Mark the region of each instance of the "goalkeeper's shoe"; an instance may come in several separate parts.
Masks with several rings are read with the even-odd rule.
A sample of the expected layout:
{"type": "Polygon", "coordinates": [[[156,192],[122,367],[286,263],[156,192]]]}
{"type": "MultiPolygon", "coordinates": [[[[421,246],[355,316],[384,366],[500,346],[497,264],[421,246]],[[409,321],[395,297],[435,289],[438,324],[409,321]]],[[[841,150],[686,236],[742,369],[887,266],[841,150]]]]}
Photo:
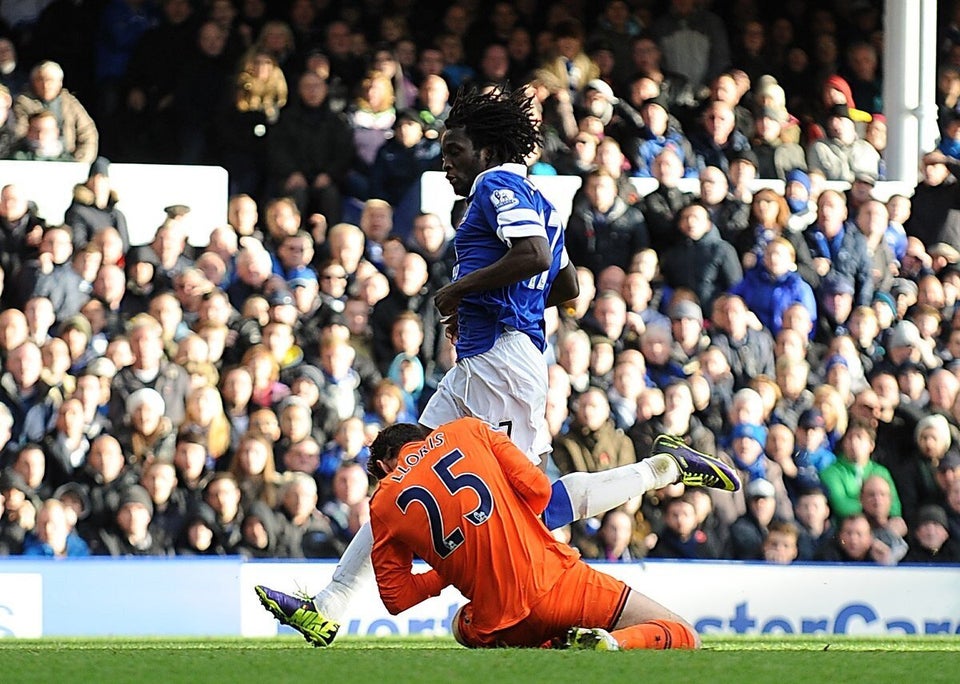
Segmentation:
{"type": "Polygon", "coordinates": [[[719,459],[693,449],[685,444],[681,438],[673,435],[661,434],[654,441],[651,453],[656,454],[663,453],[672,457],[676,462],[680,471],[680,482],[688,486],[716,488],[727,491],[738,491],[741,486],[740,479],[734,470],[719,459]]]}
{"type": "Polygon", "coordinates": [[[620,650],[619,642],[606,630],[598,628],[590,628],[574,627],[569,630],[567,635],[566,648],[580,650],[611,651],[616,651],[620,650]]]}
{"type": "Polygon", "coordinates": [[[260,602],[281,624],[289,626],[301,633],[308,642],[316,647],[324,647],[330,645],[338,632],[340,625],[335,621],[328,619],[318,611],[310,597],[303,595],[294,596],[270,589],[258,584],[255,589],[260,602]]]}

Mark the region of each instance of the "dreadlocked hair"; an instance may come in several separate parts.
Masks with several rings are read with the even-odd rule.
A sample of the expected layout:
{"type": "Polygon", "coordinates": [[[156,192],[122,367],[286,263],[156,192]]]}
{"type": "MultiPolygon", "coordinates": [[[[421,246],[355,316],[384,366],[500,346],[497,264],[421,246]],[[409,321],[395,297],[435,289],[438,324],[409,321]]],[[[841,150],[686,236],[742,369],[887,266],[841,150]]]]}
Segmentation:
{"type": "Polygon", "coordinates": [[[399,423],[382,429],[370,447],[370,456],[367,466],[368,472],[379,481],[387,474],[380,465],[380,461],[386,461],[395,455],[405,444],[424,440],[431,430],[417,424],[405,423],[399,423]]]}
{"type": "Polygon", "coordinates": [[[474,86],[468,90],[460,89],[445,124],[448,129],[462,127],[476,149],[488,148],[498,163],[508,162],[521,163],[543,143],[539,121],[534,117],[533,96],[523,87],[510,91],[502,84],[489,89],[482,90],[474,86]]]}

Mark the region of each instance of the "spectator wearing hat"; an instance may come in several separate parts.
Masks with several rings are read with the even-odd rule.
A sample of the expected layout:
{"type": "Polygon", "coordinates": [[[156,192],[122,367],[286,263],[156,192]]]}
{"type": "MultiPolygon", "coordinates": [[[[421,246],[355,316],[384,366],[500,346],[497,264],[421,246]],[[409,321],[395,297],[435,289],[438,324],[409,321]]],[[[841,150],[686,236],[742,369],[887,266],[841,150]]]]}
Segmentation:
{"type": "Polygon", "coordinates": [[[698,367],[698,357],[710,345],[710,341],[704,330],[702,309],[694,300],[679,297],[675,296],[668,309],[672,335],[674,340],[671,351],[671,360],[683,367],[687,376],[694,373],[698,367]]]}
{"type": "Polygon", "coordinates": [[[897,372],[905,363],[913,363],[926,370],[931,370],[940,366],[942,362],[935,354],[931,342],[923,339],[916,325],[911,320],[902,320],[890,328],[883,341],[886,352],[883,364],[897,372]]]}
{"type": "Polygon", "coordinates": [[[917,303],[919,290],[917,283],[913,280],[902,277],[898,277],[894,279],[890,289],[890,294],[895,303],[895,319],[902,319],[906,318],[907,311],[917,303]]]}
{"type": "Polygon", "coordinates": [[[0,470],[0,556],[21,554],[27,533],[35,529],[37,511],[41,504],[35,493],[29,488],[22,476],[11,468],[0,470]]]}
{"type": "Polygon", "coordinates": [[[866,141],[858,137],[848,105],[834,105],[828,112],[825,129],[826,137],[811,143],[807,150],[808,169],[822,172],[828,181],[844,181],[852,183],[858,173],[868,174],[875,178],[879,175],[880,156],[876,149],[866,141]]]}
{"type": "Polygon", "coordinates": [[[874,291],[873,277],[866,239],[863,234],[847,221],[847,210],[845,201],[841,193],[831,190],[825,190],[818,200],[818,220],[804,231],[804,236],[814,260],[814,265],[821,278],[831,273],[845,277],[854,283],[854,305],[870,305],[874,291]]]}
{"type": "Polygon", "coordinates": [[[754,183],[757,178],[758,159],[751,149],[745,149],[731,153],[729,160],[729,169],[727,173],[729,180],[731,197],[748,206],[752,200],[754,183]]]}
{"type": "Polygon", "coordinates": [[[101,529],[96,536],[90,539],[93,554],[117,557],[142,556],[161,556],[172,555],[172,550],[165,545],[162,538],[153,534],[150,528],[154,512],[153,503],[148,492],[138,484],[132,484],[120,492],[118,504],[112,525],[101,529]]]}
{"type": "MultiPolygon", "coordinates": [[[[784,483],[782,469],[779,464],[767,457],[765,450],[768,432],[766,427],[758,423],[741,422],[733,426],[731,430],[721,441],[723,452],[737,470],[742,482],[747,483],[757,479],[765,480],[774,487],[777,515],[784,520],[792,520],[794,516],[792,506],[784,483]]],[[[746,512],[744,494],[737,494],[732,497],[723,497],[724,502],[730,499],[730,503],[722,503],[714,496],[714,501],[719,513],[721,507],[728,508],[733,506],[734,515],[725,514],[720,516],[731,521],[746,512]]]]}
{"type": "Polygon", "coordinates": [[[945,512],[942,507],[935,505],[928,505],[922,507],[919,511],[912,529],[910,548],[902,562],[930,564],[935,563],[960,563],[960,543],[950,534],[949,523],[945,512]]]}
{"type": "Polygon", "coordinates": [[[643,215],[637,207],[631,206],[618,196],[616,180],[605,171],[599,169],[588,174],[584,181],[584,197],[574,208],[568,221],[565,236],[568,251],[575,265],[588,267],[596,277],[605,267],[615,265],[627,270],[634,255],[649,246],[649,237],[643,215]]]}
{"type": "Polygon", "coordinates": [[[409,235],[414,217],[420,206],[420,178],[424,172],[440,170],[441,164],[439,139],[425,137],[423,124],[418,111],[411,109],[402,109],[397,114],[394,124],[394,135],[379,148],[370,170],[370,197],[385,200],[394,208],[394,232],[404,238],[409,235]]]}
{"type": "Polygon", "coordinates": [[[903,515],[912,530],[917,514],[921,506],[928,504],[943,505],[946,501],[946,487],[955,474],[960,452],[954,438],[954,429],[942,414],[925,415],[918,421],[913,432],[913,442],[905,453],[893,455],[889,463],[889,467],[896,483],[898,492],[902,491],[903,515]],[[939,472],[943,463],[943,473],[939,472]]]}
{"type": "Polygon", "coordinates": [[[228,550],[222,547],[217,540],[214,533],[216,526],[215,515],[207,504],[200,502],[190,509],[185,523],[178,538],[175,543],[175,555],[180,556],[220,556],[227,555],[228,550]]]}
{"type": "Polygon", "coordinates": [[[255,501],[248,508],[242,524],[242,538],[236,549],[239,554],[247,558],[253,558],[268,559],[277,557],[277,544],[279,540],[279,522],[276,514],[271,508],[261,501],[255,501]]]}
{"type": "Polygon", "coordinates": [[[813,289],[797,272],[796,254],[793,244],[784,237],[778,237],[766,243],[762,260],[746,272],[743,279],[731,288],[730,293],[742,298],[747,306],[757,317],[761,324],[776,337],[782,327],[784,313],[791,305],[801,304],[808,310],[812,323],[816,324],[817,318],[816,300],[813,289]]]}
{"type": "Polygon", "coordinates": [[[800,492],[821,486],[820,473],[836,461],[836,456],[830,449],[827,439],[825,419],[819,409],[809,408],[801,413],[797,424],[795,448],[792,458],[795,472],[788,472],[784,466],[784,481],[793,501],[796,502],[800,492]]]}
{"type": "Polygon", "coordinates": [[[633,170],[633,175],[637,177],[654,177],[653,170],[654,161],[665,148],[669,147],[676,152],[684,168],[683,177],[695,177],[697,172],[696,159],[690,142],[678,127],[679,123],[671,120],[666,99],[663,95],[643,100],[639,109],[642,125],[638,130],[636,139],[631,141],[631,149],[628,154],[633,170]]]}
{"type": "Polygon", "coordinates": [[[877,175],[863,172],[858,172],[855,177],[846,193],[848,208],[848,215],[851,220],[855,220],[860,209],[865,203],[872,199],[872,194],[878,180],[877,175]]]}
{"type": "Polygon", "coordinates": [[[890,485],[892,498],[891,515],[899,516],[903,513],[896,485],[890,471],[885,467],[875,462],[872,457],[876,443],[876,430],[867,424],[859,421],[852,421],[841,439],[837,460],[821,472],[821,480],[827,492],[833,514],[839,519],[855,514],[861,513],[860,492],[863,481],[870,476],[876,474],[883,478],[890,485]]]}
{"type": "Polygon", "coordinates": [[[605,132],[614,120],[616,108],[620,104],[620,100],[614,93],[613,89],[609,83],[601,78],[596,78],[589,81],[585,86],[575,102],[575,114],[579,121],[588,116],[597,118],[603,126],[605,132]]]}
{"type": "Polygon", "coordinates": [[[63,86],[64,73],[60,65],[52,61],[42,61],[31,70],[29,87],[16,97],[13,109],[16,119],[16,132],[18,137],[22,137],[26,134],[31,115],[44,110],[52,111],[57,118],[64,149],[78,161],[84,163],[93,163],[96,157],[99,141],[99,136],[95,123],[78,99],[63,86]]]}
{"type": "Polygon", "coordinates": [[[90,166],[86,182],[74,186],[73,198],[64,215],[64,223],[70,226],[73,232],[74,251],[79,251],[98,233],[105,227],[114,227],[120,235],[125,253],[129,250],[130,244],[126,218],[117,206],[119,199],[117,192],[112,186],[109,175],[110,161],[104,157],[97,157],[90,166]]]}
{"type": "Polygon", "coordinates": [[[763,544],[769,528],[776,518],[776,488],[769,480],[758,478],[748,482],[744,490],[744,496],[746,503],[746,512],[735,520],[730,526],[730,535],[724,557],[736,560],[760,560],[764,559],[763,544]]]}
{"type": "Polygon", "coordinates": [[[92,440],[101,433],[110,433],[112,429],[108,416],[108,408],[110,396],[110,387],[112,379],[116,374],[116,367],[112,361],[105,357],[98,357],[90,362],[84,370],[76,378],[76,386],[72,398],[78,398],[82,402],[84,413],[84,431],[88,438],[92,440]]]}
{"type": "Polygon", "coordinates": [[[784,196],[790,210],[788,225],[791,231],[801,233],[817,220],[817,205],[812,199],[812,184],[811,177],[804,171],[797,168],[786,173],[784,196]]]}
{"type": "Polygon", "coordinates": [[[789,115],[786,109],[772,106],[766,106],[760,109],[755,119],[756,136],[751,142],[751,148],[758,160],[757,177],[765,179],[774,179],[787,180],[787,174],[794,170],[806,171],[807,165],[803,148],[795,142],[784,139],[784,127],[789,123],[789,115]]]}
{"type": "Polygon", "coordinates": [[[90,345],[93,334],[92,326],[87,318],[80,313],[65,320],[59,327],[58,336],[67,343],[71,362],[69,374],[76,376],[84,370],[86,366],[98,357],[90,345]]]}
{"type": "Polygon", "coordinates": [[[131,393],[126,399],[125,406],[126,425],[129,429],[124,432],[122,442],[127,460],[132,463],[140,465],[156,460],[168,461],[172,460],[175,448],[176,433],[170,420],[164,415],[165,407],[164,401],[160,393],[150,387],[143,387],[131,393]]]}

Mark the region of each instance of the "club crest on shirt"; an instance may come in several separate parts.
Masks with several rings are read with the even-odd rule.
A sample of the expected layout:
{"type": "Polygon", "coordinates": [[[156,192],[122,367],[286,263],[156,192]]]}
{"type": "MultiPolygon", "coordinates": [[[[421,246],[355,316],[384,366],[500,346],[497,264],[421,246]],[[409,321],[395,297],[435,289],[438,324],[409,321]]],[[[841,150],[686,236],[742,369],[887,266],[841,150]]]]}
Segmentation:
{"type": "Polygon", "coordinates": [[[492,194],[490,198],[495,208],[498,212],[519,205],[519,200],[511,189],[496,189],[492,194]]]}

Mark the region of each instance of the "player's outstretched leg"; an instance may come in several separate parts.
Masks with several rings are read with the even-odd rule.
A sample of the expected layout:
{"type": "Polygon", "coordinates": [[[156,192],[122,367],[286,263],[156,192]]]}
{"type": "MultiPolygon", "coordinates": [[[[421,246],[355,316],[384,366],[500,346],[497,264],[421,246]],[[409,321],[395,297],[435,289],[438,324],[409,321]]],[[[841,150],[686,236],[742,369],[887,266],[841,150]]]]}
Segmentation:
{"type": "Polygon", "coordinates": [[[679,482],[689,486],[702,486],[734,491],[740,488],[740,481],[734,470],[718,459],[695,450],[685,444],[681,438],[669,435],[659,435],[654,442],[651,456],[637,463],[608,470],[589,473],[578,472],[565,475],[553,483],[552,495],[542,518],[548,528],[555,529],[581,519],[597,516],[649,491],[679,482]]]}
{"type": "Polygon", "coordinates": [[[707,487],[730,491],[738,491],[741,485],[739,478],[734,470],[717,458],[698,451],[685,444],[682,438],[673,435],[661,434],[655,440],[651,450],[653,454],[667,454],[675,460],[680,471],[680,482],[688,486],[707,487]]]}
{"type": "Polygon", "coordinates": [[[289,626],[301,633],[307,641],[316,647],[327,646],[333,641],[339,628],[339,624],[326,618],[318,611],[309,597],[293,596],[260,585],[256,585],[255,590],[261,603],[281,624],[289,626]]]}
{"type": "Polygon", "coordinates": [[[574,627],[569,630],[564,648],[579,650],[612,651],[620,650],[620,646],[616,638],[610,633],[603,629],[597,628],[592,628],[574,627]]]}

